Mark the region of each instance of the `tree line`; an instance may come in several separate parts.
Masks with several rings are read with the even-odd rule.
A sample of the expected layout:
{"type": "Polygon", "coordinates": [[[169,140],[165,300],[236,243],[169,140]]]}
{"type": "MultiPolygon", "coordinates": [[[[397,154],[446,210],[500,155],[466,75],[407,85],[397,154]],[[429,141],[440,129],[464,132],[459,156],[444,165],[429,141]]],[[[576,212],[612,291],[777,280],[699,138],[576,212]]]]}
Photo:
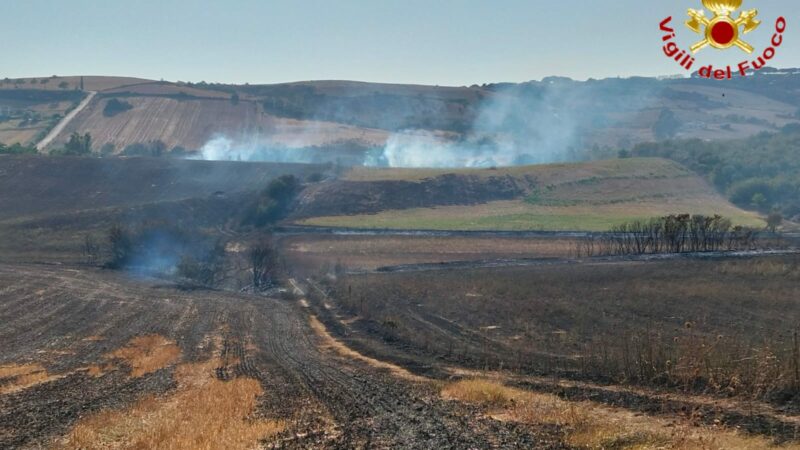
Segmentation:
{"type": "Polygon", "coordinates": [[[607,233],[588,236],[577,243],[577,256],[622,255],[632,255],[749,250],[757,248],[758,232],[753,229],[733,225],[731,220],[718,215],[709,216],[682,214],[669,215],[648,220],[637,220],[615,226],[607,233]]]}

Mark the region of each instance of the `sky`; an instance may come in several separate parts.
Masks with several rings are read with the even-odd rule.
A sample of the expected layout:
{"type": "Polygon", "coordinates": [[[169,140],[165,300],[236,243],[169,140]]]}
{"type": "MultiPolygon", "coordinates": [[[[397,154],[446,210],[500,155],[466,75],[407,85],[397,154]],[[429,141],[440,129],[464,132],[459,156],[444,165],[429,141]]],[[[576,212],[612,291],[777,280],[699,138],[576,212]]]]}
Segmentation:
{"type": "MultiPolygon", "coordinates": [[[[576,79],[681,74],[683,69],[663,54],[659,22],[672,15],[680,44],[686,48],[699,37],[683,26],[687,8],[702,8],[700,0],[484,0],[126,0],[0,0],[0,78],[82,75],[120,75],[174,81],[237,83],[268,83],[330,79],[457,86],[497,82],[519,82],[561,75],[576,79]]],[[[769,65],[780,67],[800,67],[800,23],[795,23],[797,0],[745,0],[744,8],[759,8],[762,26],[745,38],[761,52],[769,42],[777,16],[784,15],[788,21],[785,42],[769,65]]],[[[724,52],[705,48],[698,58],[704,64],[737,64],[748,56],[736,48],[724,52]]]]}

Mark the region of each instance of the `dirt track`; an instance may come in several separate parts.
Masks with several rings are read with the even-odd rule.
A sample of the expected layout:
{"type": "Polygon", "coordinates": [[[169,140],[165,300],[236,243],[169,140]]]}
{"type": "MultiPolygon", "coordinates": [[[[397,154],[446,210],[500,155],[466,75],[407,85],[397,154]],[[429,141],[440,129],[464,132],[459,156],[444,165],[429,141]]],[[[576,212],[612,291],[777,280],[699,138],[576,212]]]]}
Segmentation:
{"type": "Polygon", "coordinates": [[[71,111],[48,133],[46,137],[39,142],[35,147],[40,151],[45,149],[65,128],[93,99],[96,95],[98,93],[92,90],[87,97],[80,102],[78,106],[71,111]]]}
{"type": "Polygon", "coordinates": [[[0,364],[36,362],[44,365],[51,380],[0,397],[0,448],[28,448],[47,444],[70,429],[80,417],[110,407],[123,407],[146,394],[167,392],[175,387],[171,375],[174,365],[138,378],[129,378],[125,369],[112,370],[96,379],[86,373],[86,367],[99,362],[103,355],[119,347],[137,334],[160,334],[179,343],[184,361],[206,360],[213,349],[208,337],[219,333],[223,354],[233,355],[239,362],[234,367],[217,369],[218,379],[246,376],[258,379],[265,390],[257,415],[288,420],[289,429],[266,446],[290,448],[563,448],[557,431],[531,429],[482,417],[479,411],[440,400],[432,384],[405,381],[357,359],[347,358],[321,346],[321,338],[309,325],[306,313],[292,300],[281,300],[211,291],[181,291],[151,280],[131,280],[121,275],[91,269],[32,265],[0,265],[0,342],[4,342],[0,364]]]}

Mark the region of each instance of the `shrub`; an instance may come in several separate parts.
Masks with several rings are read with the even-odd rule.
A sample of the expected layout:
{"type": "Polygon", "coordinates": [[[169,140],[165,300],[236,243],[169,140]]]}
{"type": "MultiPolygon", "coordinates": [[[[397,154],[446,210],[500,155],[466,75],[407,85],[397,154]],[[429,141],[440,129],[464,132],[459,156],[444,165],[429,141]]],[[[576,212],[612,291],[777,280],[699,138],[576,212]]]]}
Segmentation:
{"type": "Polygon", "coordinates": [[[107,101],[103,111],[104,117],[112,117],[116,115],[127,111],[133,108],[133,105],[123,100],[120,100],[116,98],[112,98],[107,101]]]}
{"type": "Polygon", "coordinates": [[[283,218],[288,212],[292,202],[301,189],[301,185],[298,179],[292,175],[284,175],[270,182],[266,189],[262,192],[257,201],[245,214],[244,224],[249,224],[258,227],[263,227],[267,225],[272,224],[283,218]]]}

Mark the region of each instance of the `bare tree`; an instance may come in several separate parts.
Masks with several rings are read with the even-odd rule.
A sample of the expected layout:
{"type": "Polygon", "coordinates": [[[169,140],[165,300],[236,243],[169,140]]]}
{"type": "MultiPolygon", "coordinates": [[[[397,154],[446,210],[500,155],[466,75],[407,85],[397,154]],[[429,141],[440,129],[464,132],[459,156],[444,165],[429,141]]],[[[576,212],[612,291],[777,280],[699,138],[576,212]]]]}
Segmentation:
{"type": "Polygon", "coordinates": [[[95,239],[92,234],[86,234],[85,236],[83,249],[87,264],[96,264],[99,259],[101,250],[100,245],[95,239]]]}
{"type": "Polygon", "coordinates": [[[177,265],[179,275],[207,287],[214,287],[224,283],[229,277],[225,246],[226,248],[226,242],[220,238],[205,256],[198,258],[193,256],[185,255],[177,265]]]}
{"type": "Polygon", "coordinates": [[[249,259],[252,272],[252,283],[254,290],[259,290],[268,287],[272,284],[274,274],[276,267],[276,256],[273,248],[269,241],[265,239],[254,245],[250,250],[249,255],[249,259]]]}

